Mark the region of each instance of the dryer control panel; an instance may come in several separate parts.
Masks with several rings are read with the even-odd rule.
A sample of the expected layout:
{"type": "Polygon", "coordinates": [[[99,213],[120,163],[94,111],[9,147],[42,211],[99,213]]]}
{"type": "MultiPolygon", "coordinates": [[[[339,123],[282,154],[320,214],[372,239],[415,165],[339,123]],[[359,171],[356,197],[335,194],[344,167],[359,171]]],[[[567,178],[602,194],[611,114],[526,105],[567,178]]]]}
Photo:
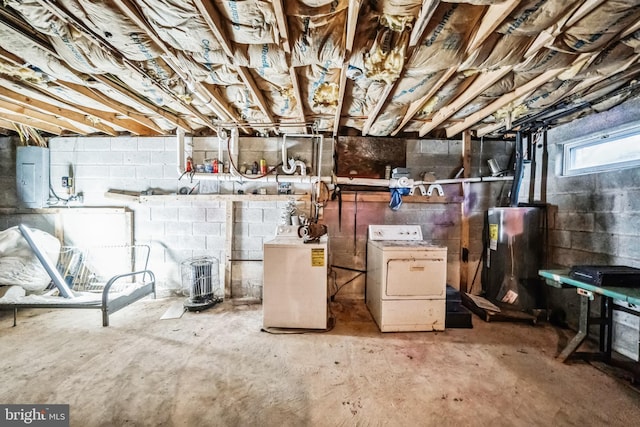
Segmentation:
{"type": "Polygon", "coordinates": [[[369,230],[368,236],[369,240],[376,240],[380,241],[393,240],[407,241],[414,240],[423,240],[423,236],[420,225],[369,225],[368,232],[369,230]]]}

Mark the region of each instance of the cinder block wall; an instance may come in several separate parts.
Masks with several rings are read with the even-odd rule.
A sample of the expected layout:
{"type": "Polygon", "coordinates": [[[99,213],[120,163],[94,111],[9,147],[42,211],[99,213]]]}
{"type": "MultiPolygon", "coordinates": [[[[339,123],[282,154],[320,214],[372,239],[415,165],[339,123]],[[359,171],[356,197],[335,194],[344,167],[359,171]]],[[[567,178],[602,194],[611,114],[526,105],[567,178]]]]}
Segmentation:
{"type": "MultiPolygon", "coordinates": [[[[403,203],[398,211],[391,210],[386,202],[343,202],[340,222],[338,202],[333,201],[324,209],[325,221],[328,225],[330,240],[330,263],[335,266],[330,277],[331,292],[340,291],[335,298],[364,298],[365,286],[365,274],[360,272],[366,270],[366,254],[367,228],[369,224],[420,224],[425,239],[432,240],[435,244],[446,246],[448,250],[447,282],[456,288],[460,287],[460,252],[461,238],[460,229],[463,207],[461,203],[403,203]],[[346,267],[350,270],[338,268],[346,267]]],[[[501,190],[508,194],[511,182],[485,182],[469,184],[469,193],[463,198],[460,184],[443,185],[446,197],[464,200],[464,208],[469,219],[470,237],[468,271],[469,283],[474,282],[468,288],[476,293],[481,293],[480,271],[472,281],[482,253],[482,235],[485,211],[489,207],[496,206],[501,190]]],[[[411,139],[407,142],[407,166],[411,171],[411,178],[419,179],[424,172],[433,172],[437,179],[452,178],[462,166],[462,142],[455,140],[425,140],[411,139]]],[[[495,141],[472,141],[472,168],[469,175],[474,177],[491,175],[486,161],[494,157],[506,169],[513,147],[513,142],[495,141]]]]}
{"type": "MultiPolygon", "coordinates": [[[[549,163],[547,174],[546,202],[550,205],[550,267],[568,267],[578,264],[618,264],[640,267],[640,168],[635,168],[570,177],[561,177],[563,142],[586,136],[611,127],[636,122],[640,116],[640,100],[636,99],[605,112],[574,121],[548,131],[549,163]]],[[[576,291],[549,289],[549,303],[554,311],[565,314],[570,324],[576,325],[579,311],[576,291]]]]}
{"type": "MultiPolygon", "coordinates": [[[[227,205],[225,201],[196,200],[186,197],[182,200],[148,199],[144,204],[104,197],[107,190],[124,191],[134,195],[151,189],[154,194],[174,194],[183,186],[191,188],[199,181],[192,181],[186,176],[179,180],[175,137],[156,137],[151,138],[55,138],[50,141],[52,160],[51,180],[55,188],[60,185],[60,177],[68,174],[69,166],[73,165],[77,192],[84,194],[84,206],[125,206],[134,211],[134,238],[137,243],[146,243],[152,246],[151,266],[161,280],[161,287],[168,291],[180,289],[184,262],[194,257],[210,256],[219,260],[220,278],[224,280],[226,221],[227,205]]],[[[235,215],[232,290],[233,297],[260,296],[260,290],[255,288],[262,284],[262,245],[265,240],[272,238],[286,202],[279,201],[234,202],[235,215]]],[[[269,195],[277,192],[276,184],[243,183],[237,182],[221,183],[203,180],[197,190],[201,193],[235,193],[239,190],[250,193],[262,186],[267,187],[269,195]]],[[[194,161],[198,163],[218,155],[218,138],[191,138],[187,142],[193,144],[194,161]]],[[[275,162],[279,153],[275,141],[264,141],[263,151],[253,150],[258,157],[266,157],[275,162]]],[[[310,192],[310,185],[299,184],[293,190],[310,192]]],[[[308,207],[303,203],[298,206],[301,212],[307,211],[308,207]]],[[[64,199],[64,190],[57,187],[56,192],[64,199]]],[[[256,145],[253,137],[248,143],[252,147],[256,145]]],[[[227,158],[226,145],[223,149],[223,157],[227,158]]]]}
{"type": "MultiPolygon", "coordinates": [[[[175,193],[181,186],[193,186],[187,176],[178,181],[176,145],[175,136],[146,138],[128,137],[72,137],[50,139],[52,187],[62,200],[68,196],[61,186],[61,177],[69,175],[72,166],[77,192],[84,195],[84,207],[123,206],[133,211],[134,242],[152,245],[151,266],[158,276],[160,288],[168,293],[181,287],[181,263],[191,257],[212,256],[219,260],[222,281],[226,242],[226,202],[214,201],[150,199],[143,203],[104,196],[109,189],[134,194],[153,189],[154,194],[175,193]]],[[[459,287],[460,267],[460,229],[461,207],[460,203],[440,204],[404,204],[399,211],[392,211],[386,203],[343,203],[342,228],[338,227],[338,201],[329,201],[323,212],[322,222],[328,225],[330,240],[330,264],[365,270],[366,233],[368,224],[396,224],[417,223],[422,225],[425,237],[449,248],[448,283],[459,287]]],[[[234,202],[234,239],[232,293],[234,297],[260,297],[262,282],[262,244],[273,236],[286,201],[234,202]]],[[[422,172],[433,171],[437,178],[450,178],[461,166],[461,141],[425,140],[408,140],[408,165],[417,179],[422,172]]],[[[464,206],[470,214],[471,237],[469,275],[472,279],[482,249],[481,237],[484,210],[493,205],[503,184],[499,183],[471,184],[464,206]]],[[[472,147],[473,158],[471,176],[488,175],[486,159],[498,157],[505,167],[512,145],[504,142],[483,142],[475,141],[472,147]]],[[[209,193],[234,193],[241,189],[248,194],[260,186],[255,183],[216,183],[212,181],[202,181],[199,191],[209,193]]],[[[254,147],[243,155],[247,163],[254,158],[266,158],[273,163],[279,160],[278,144],[265,140],[264,151],[257,150],[254,138],[249,138],[241,149],[254,147]]],[[[195,162],[218,155],[217,137],[187,140],[193,145],[195,162]]],[[[15,149],[8,142],[1,152],[3,161],[11,165],[11,175],[5,178],[14,184],[2,194],[4,200],[15,200],[15,149]]],[[[344,287],[338,296],[360,298],[364,296],[364,275],[344,287]]],[[[323,174],[329,174],[332,167],[332,142],[325,139],[323,154],[323,174]]],[[[339,285],[349,280],[357,273],[335,269],[335,282],[339,285]]],[[[444,187],[447,195],[461,197],[460,185],[450,185],[444,187]]],[[[309,203],[298,203],[300,212],[309,212],[309,203]]],[[[309,185],[299,185],[294,189],[302,192],[312,190],[309,185]]],[[[268,184],[268,193],[276,194],[276,184],[268,184]]],[[[95,227],[108,228],[110,224],[100,223],[95,227]]],[[[479,274],[474,289],[479,290],[479,274]]]]}

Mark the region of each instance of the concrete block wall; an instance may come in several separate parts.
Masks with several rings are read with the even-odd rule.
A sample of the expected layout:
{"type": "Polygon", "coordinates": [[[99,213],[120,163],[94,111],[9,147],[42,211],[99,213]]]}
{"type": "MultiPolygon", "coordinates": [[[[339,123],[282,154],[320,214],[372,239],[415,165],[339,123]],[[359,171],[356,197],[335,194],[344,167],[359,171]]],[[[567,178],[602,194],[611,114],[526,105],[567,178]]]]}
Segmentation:
{"type": "Polygon", "coordinates": [[[590,118],[582,119],[549,131],[549,162],[547,200],[555,209],[551,231],[551,243],[553,259],[558,266],[570,266],[578,263],[587,264],[624,264],[640,268],[640,167],[569,177],[561,176],[562,154],[562,142],[622,124],[636,122],[640,109],[640,101],[636,100],[590,118]]]}
{"type": "MultiPolygon", "coordinates": [[[[69,176],[72,167],[77,192],[83,195],[83,203],[67,205],[62,201],[56,207],[125,207],[133,212],[133,239],[135,243],[152,245],[150,266],[157,275],[160,294],[178,292],[182,285],[182,263],[190,258],[204,256],[214,257],[219,261],[220,281],[224,281],[224,266],[226,258],[226,202],[221,201],[151,199],[144,203],[121,199],[106,197],[105,192],[112,190],[124,191],[136,195],[143,191],[153,190],[155,194],[175,194],[181,186],[194,186],[198,181],[189,182],[188,176],[179,181],[175,136],[142,138],[134,137],[71,137],[53,138],[49,141],[51,156],[51,185],[62,200],[69,196],[61,185],[61,176],[69,176]]],[[[282,201],[235,202],[234,253],[229,256],[236,260],[233,266],[232,288],[234,297],[261,296],[262,270],[262,243],[273,236],[286,202],[282,201]]],[[[13,208],[11,201],[16,199],[15,182],[15,146],[7,141],[3,143],[0,160],[8,165],[6,180],[12,184],[1,196],[13,208]]],[[[199,193],[234,193],[241,188],[248,192],[261,186],[256,183],[243,184],[231,183],[218,186],[216,182],[202,180],[199,193]]],[[[217,152],[217,137],[193,138],[193,145],[204,158],[217,152]]],[[[3,215],[1,219],[4,228],[24,220],[21,215],[3,215]]],[[[309,203],[297,203],[300,213],[309,213],[309,203]]],[[[101,220],[96,226],[106,230],[117,226],[101,220]]],[[[296,190],[309,193],[311,186],[300,184],[296,190]]],[[[42,229],[53,231],[52,225],[43,219],[42,229]]],[[[278,188],[270,183],[269,194],[276,194],[278,188]]],[[[29,215],[29,223],[39,225],[33,214],[29,215]]],[[[274,139],[273,148],[279,147],[274,139]]],[[[330,154],[331,144],[327,144],[328,149],[330,154]]]]}
{"type": "Polygon", "coordinates": [[[225,254],[225,205],[217,201],[199,201],[186,199],[182,201],[151,201],[134,207],[134,230],[136,242],[150,244],[152,248],[151,255],[151,267],[162,282],[162,287],[167,293],[179,290],[183,284],[182,275],[187,262],[196,257],[214,257],[218,262],[220,285],[223,287],[225,254]]]}
{"type": "MultiPolygon", "coordinates": [[[[562,143],[620,125],[637,122],[640,112],[640,100],[636,99],[604,112],[551,129],[547,132],[549,165],[546,171],[547,185],[540,194],[536,194],[536,200],[546,201],[550,206],[549,225],[550,267],[568,267],[578,264],[618,264],[640,267],[640,179],[640,168],[634,168],[569,177],[562,176],[562,143]]],[[[575,290],[565,290],[549,289],[549,304],[555,315],[566,319],[570,325],[576,326],[579,312],[579,302],[575,290]]],[[[538,156],[537,163],[542,161],[538,156]]]]}
{"type": "Polygon", "coordinates": [[[61,177],[69,175],[72,167],[75,180],[75,191],[83,194],[85,206],[98,205],[107,206],[120,205],[121,202],[106,198],[104,193],[109,190],[121,190],[139,194],[142,191],[152,190],[156,192],[175,193],[179,185],[177,169],[176,141],[175,137],[60,137],[49,140],[51,171],[50,169],[51,185],[60,198],[67,198],[66,190],[61,186],[61,177]]]}
{"type": "MultiPolygon", "coordinates": [[[[461,240],[460,228],[462,215],[461,203],[403,203],[399,210],[393,211],[388,207],[388,203],[372,202],[343,202],[341,220],[337,201],[332,201],[324,209],[324,222],[328,225],[330,241],[330,264],[334,266],[330,280],[332,292],[344,285],[335,298],[364,298],[365,274],[353,270],[366,271],[366,254],[367,228],[369,224],[421,224],[424,237],[448,248],[448,263],[447,282],[458,289],[460,281],[461,256],[460,252],[461,240]],[[352,270],[342,269],[338,267],[346,267],[352,270]]],[[[407,165],[411,170],[412,178],[419,179],[424,172],[433,172],[438,180],[454,176],[462,165],[462,141],[432,140],[407,140],[407,165]]],[[[470,184],[464,203],[465,211],[469,217],[470,229],[469,280],[472,280],[482,252],[482,232],[484,221],[484,213],[488,207],[495,206],[501,192],[510,189],[510,182],[484,183],[470,184]]],[[[507,166],[513,143],[500,141],[484,141],[480,150],[480,141],[472,141],[472,166],[472,176],[486,176],[490,173],[485,161],[490,158],[498,158],[501,165],[507,166]]],[[[458,197],[462,196],[460,184],[444,185],[446,197],[458,197]]],[[[478,294],[481,289],[479,272],[472,288],[478,294]]]]}
{"type": "MultiPolygon", "coordinates": [[[[225,258],[226,202],[210,201],[153,199],[144,203],[105,197],[105,192],[111,189],[137,194],[150,189],[157,193],[175,193],[181,186],[196,185],[185,178],[179,181],[175,136],[146,138],[126,137],[53,138],[50,142],[51,156],[51,184],[62,199],[67,196],[60,184],[62,176],[69,176],[69,167],[73,167],[76,191],[84,194],[84,207],[111,206],[125,207],[134,212],[134,242],[152,245],[151,266],[158,275],[160,289],[170,293],[181,288],[181,262],[196,256],[212,256],[220,261],[221,281],[225,258]]],[[[404,204],[399,211],[391,211],[385,203],[344,203],[341,231],[338,226],[338,203],[330,201],[324,209],[321,221],[329,226],[331,264],[364,270],[367,226],[376,223],[389,224],[420,223],[425,236],[449,248],[449,284],[459,286],[461,204],[404,204]]],[[[232,288],[232,295],[257,297],[261,294],[262,272],[262,243],[272,236],[286,202],[282,201],[234,202],[235,217],[232,288]]],[[[436,171],[437,178],[446,178],[456,173],[460,165],[461,145],[459,141],[423,140],[409,140],[408,164],[414,172],[436,171]]],[[[464,208],[471,213],[471,250],[469,269],[481,252],[482,214],[495,199],[501,183],[472,184],[464,208]]],[[[234,193],[241,188],[247,192],[259,186],[255,183],[230,183],[220,186],[212,181],[201,181],[200,192],[234,193]]],[[[195,152],[204,159],[217,154],[217,137],[189,139],[195,152]]],[[[251,137],[244,148],[255,147],[255,156],[279,155],[279,139],[253,141],[251,137]],[[262,143],[265,151],[259,152],[258,142],[262,143]]],[[[473,162],[487,163],[485,158],[504,155],[505,143],[483,142],[482,159],[473,162]]],[[[340,296],[364,297],[364,278],[360,277],[342,290],[340,296]]],[[[332,167],[333,141],[328,137],[323,146],[323,173],[328,174],[332,167]]],[[[354,273],[335,269],[337,284],[350,279],[354,273]]],[[[457,196],[461,194],[459,185],[444,186],[447,195],[457,196]]],[[[298,203],[300,212],[310,213],[310,203],[298,203]]],[[[4,197],[15,197],[15,191],[6,191],[4,197]]],[[[15,165],[15,155],[10,153],[8,162],[15,165]]],[[[277,190],[275,186],[268,192],[273,195],[277,190]]],[[[308,185],[298,190],[311,191],[308,185]]],[[[475,154],[477,142],[471,147],[475,154]]],[[[288,154],[296,155],[294,147],[288,154]]]]}
{"type": "MultiPolygon", "coordinates": [[[[252,201],[248,202],[234,202],[234,224],[232,262],[232,297],[245,297],[258,299],[262,298],[263,266],[263,243],[274,238],[277,226],[283,223],[282,213],[287,208],[287,201],[252,201]]],[[[296,202],[298,212],[308,212],[308,203],[302,202],[296,202]]]]}

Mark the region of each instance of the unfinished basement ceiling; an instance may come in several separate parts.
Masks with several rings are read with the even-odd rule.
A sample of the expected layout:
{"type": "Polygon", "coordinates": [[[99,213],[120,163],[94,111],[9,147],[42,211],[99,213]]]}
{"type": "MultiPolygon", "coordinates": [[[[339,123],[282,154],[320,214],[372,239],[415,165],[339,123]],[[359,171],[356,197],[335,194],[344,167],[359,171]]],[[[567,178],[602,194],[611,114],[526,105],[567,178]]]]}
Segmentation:
{"type": "Polygon", "coordinates": [[[4,0],[0,10],[0,128],[15,130],[17,125],[31,126],[49,134],[119,134],[152,135],[173,133],[179,127],[192,134],[210,134],[220,128],[238,127],[243,135],[299,131],[312,122],[319,131],[342,135],[454,137],[468,128],[475,136],[501,136],[505,131],[537,124],[552,125],[609,108],[637,94],[636,80],[640,74],[640,5],[638,0],[504,0],[431,1],[409,0],[242,0],[4,0]]]}

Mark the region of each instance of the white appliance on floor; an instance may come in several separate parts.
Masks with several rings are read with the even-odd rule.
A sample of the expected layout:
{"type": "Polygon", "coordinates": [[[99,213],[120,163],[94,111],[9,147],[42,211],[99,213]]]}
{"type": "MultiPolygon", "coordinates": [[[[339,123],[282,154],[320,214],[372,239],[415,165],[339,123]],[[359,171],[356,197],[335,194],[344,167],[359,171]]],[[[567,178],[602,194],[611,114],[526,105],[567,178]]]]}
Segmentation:
{"type": "Polygon", "coordinates": [[[263,292],[263,327],[318,329],[327,329],[327,310],[328,288],[327,281],[328,243],[327,235],[321,236],[319,243],[304,243],[302,238],[298,237],[298,226],[278,226],[275,238],[264,243],[263,292]]]}
{"type": "Polygon", "coordinates": [[[366,304],[381,332],[415,331],[440,331],[445,329],[446,297],[447,248],[436,246],[423,240],[420,225],[369,225],[367,251],[366,304]]]}

